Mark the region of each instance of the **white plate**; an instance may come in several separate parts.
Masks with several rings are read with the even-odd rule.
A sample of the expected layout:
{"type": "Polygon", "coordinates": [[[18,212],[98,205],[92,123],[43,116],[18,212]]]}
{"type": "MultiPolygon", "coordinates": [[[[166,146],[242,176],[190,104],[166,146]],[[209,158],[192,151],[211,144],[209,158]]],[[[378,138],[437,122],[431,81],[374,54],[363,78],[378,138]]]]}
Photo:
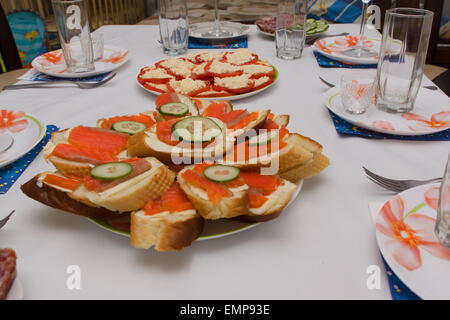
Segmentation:
{"type": "Polygon", "coordinates": [[[450,99],[444,94],[440,92],[421,88],[419,91],[414,108],[411,112],[404,114],[399,114],[389,113],[378,109],[375,105],[371,105],[367,111],[360,115],[354,115],[345,111],[341,101],[340,88],[337,86],[327,91],[324,95],[326,105],[330,110],[341,118],[359,127],[387,134],[396,135],[406,135],[410,136],[430,134],[446,130],[450,127],[450,99]],[[431,120],[440,120],[434,122],[431,120]]]}
{"type": "Polygon", "coordinates": [[[438,192],[439,184],[433,184],[416,187],[403,192],[386,203],[377,216],[376,237],[378,245],[385,259],[398,278],[402,281],[415,293],[423,299],[450,299],[450,250],[443,247],[434,235],[434,226],[437,213],[438,192]],[[390,217],[389,221],[383,218],[388,216],[390,217]],[[412,241],[407,242],[401,239],[408,239],[412,241]]]}
{"type": "Polygon", "coordinates": [[[9,291],[7,297],[6,295],[6,300],[23,300],[23,287],[22,283],[18,277],[16,275],[16,277],[9,291]]]}
{"type": "MultiPolygon", "coordinates": [[[[316,51],[329,58],[341,62],[351,64],[378,64],[378,56],[367,58],[360,58],[352,57],[342,54],[342,52],[348,49],[355,47],[357,40],[358,36],[352,35],[346,36],[340,36],[334,37],[322,38],[316,41],[312,47],[314,51],[316,51]]],[[[365,42],[365,46],[378,52],[379,52],[380,48],[381,40],[376,38],[366,38],[365,42]]]]}
{"type": "MultiPolygon", "coordinates": [[[[205,222],[204,229],[202,234],[197,240],[201,241],[204,240],[210,240],[232,235],[241,232],[248,230],[255,227],[262,223],[253,223],[241,222],[232,220],[224,219],[219,220],[211,221],[206,220],[205,222]]],[[[131,233],[119,230],[107,224],[102,221],[88,218],[90,221],[104,229],[112,232],[118,234],[123,235],[129,237],[131,233]]],[[[300,192],[303,185],[303,180],[297,183],[297,188],[288,204],[284,209],[284,210],[296,199],[300,192]]]]}
{"type": "Polygon", "coordinates": [[[129,57],[128,55],[129,51],[120,47],[105,45],[103,58],[100,60],[95,62],[95,70],[93,71],[78,73],[71,73],[67,72],[62,50],[57,50],[43,54],[32,61],[33,68],[38,71],[51,76],[62,78],[73,78],[90,77],[111,72],[119,68],[128,61],[129,57]]]}
{"type": "Polygon", "coordinates": [[[206,22],[198,23],[190,25],[189,32],[189,36],[195,38],[201,39],[216,40],[220,40],[231,39],[241,37],[248,35],[250,31],[250,26],[239,23],[226,21],[220,21],[221,28],[222,27],[228,31],[232,32],[231,36],[222,37],[216,38],[218,37],[207,37],[203,36],[204,33],[209,31],[214,28],[214,22],[206,22]]]}
{"type": "Polygon", "coordinates": [[[9,164],[20,158],[35,147],[42,139],[46,132],[46,125],[35,117],[22,111],[10,110],[2,109],[4,110],[0,110],[0,117],[2,117],[6,114],[13,119],[10,126],[5,128],[1,128],[2,123],[0,119],[0,136],[2,131],[12,136],[14,141],[11,147],[4,152],[0,154],[0,168],[9,164]]]}

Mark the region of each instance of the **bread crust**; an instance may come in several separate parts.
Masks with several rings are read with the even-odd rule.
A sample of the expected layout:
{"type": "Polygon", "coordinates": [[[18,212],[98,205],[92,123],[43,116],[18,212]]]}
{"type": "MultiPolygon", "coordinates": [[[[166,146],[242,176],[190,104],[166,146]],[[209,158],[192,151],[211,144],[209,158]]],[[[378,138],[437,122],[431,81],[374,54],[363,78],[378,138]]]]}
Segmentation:
{"type": "Polygon", "coordinates": [[[213,220],[225,218],[231,218],[247,214],[248,212],[248,194],[247,190],[237,192],[231,197],[224,197],[216,204],[209,200],[205,200],[195,192],[189,184],[182,176],[183,172],[192,168],[194,166],[190,166],[179,172],[177,176],[177,181],[198,212],[204,219],[213,220]]]}
{"type": "Polygon", "coordinates": [[[280,177],[284,179],[288,180],[292,182],[296,182],[300,180],[310,178],[318,174],[330,165],[329,159],[323,154],[320,151],[319,153],[315,153],[313,159],[307,163],[302,165],[291,168],[285,171],[279,173],[280,177]]]}
{"type": "Polygon", "coordinates": [[[54,156],[50,156],[48,159],[55,167],[58,171],[65,175],[72,175],[80,177],[83,177],[89,175],[92,168],[91,164],[78,162],[63,159],[59,157],[54,156]]]}
{"type": "MultiPolygon", "coordinates": [[[[150,158],[152,166],[159,165],[151,174],[140,181],[119,192],[111,193],[114,188],[109,189],[101,193],[96,193],[91,191],[87,191],[84,186],[81,186],[74,191],[68,194],[69,197],[86,204],[94,203],[99,206],[104,207],[110,210],[115,211],[126,212],[142,209],[148,201],[156,199],[172,185],[175,178],[175,173],[156,159],[150,158]],[[95,201],[91,200],[88,195],[93,193],[103,197],[96,197],[95,201]],[[102,196],[107,192],[108,196],[102,196]]],[[[130,180],[123,183],[129,183],[130,180]]]]}
{"type": "Polygon", "coordinates": [[[89,206],[71,198],[67,194],[67,193],[44,184],[40,188],[38,185],[39,174],[21,186],[22,192],[32,199],[37,201],[50,207],[68,212],[77,215],[95,219],[115,218],[120,216],[122,217],[131,214],[128,212],[121,213],[116,211],[111,211],[107,209],[98,207],[89,206]]]}
{"type": "Polygon", "coordinates": [[[131,214],[131,235],[130,242],[135,248],[148,249],[153,246],[158,251],[166,252],[167,251],[178,251],[192,244],[201,234],[203,230],[204,222],[203,218],[197,214],[194,210],[172,213],[166,212],[154,215],[145,215],[144,210],[137,211],[131,214]]]}

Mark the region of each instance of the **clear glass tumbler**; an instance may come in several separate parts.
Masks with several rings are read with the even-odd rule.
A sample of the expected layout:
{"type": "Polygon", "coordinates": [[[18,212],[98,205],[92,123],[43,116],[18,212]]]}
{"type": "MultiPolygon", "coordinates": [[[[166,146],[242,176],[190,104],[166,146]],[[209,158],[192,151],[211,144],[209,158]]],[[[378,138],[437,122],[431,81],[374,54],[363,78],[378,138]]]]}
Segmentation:
{"type": "Polygon", "coordinates": [[[440,242],[446,247],[450,249],[450,155],[447,163],[446,168],[440,189],[440,195],[438,205],[437,218],[435,226],[435,233],[440,242]]]}
{"type": "Polygon", "coordinates": [[[87,11],[85,0],[60,1],[52,0],[59,36],[64,57],[68,72],[78,73],[92,71],[95,69],[94,64],[94,57],[87,11]]]}
{"type": "Polygon", "coordinates": [[[340,85],[341,91],[341,100],[345,110],[350,113],[355,114],[361,114],[367,111],[373,100],[374,96],[375,81],[374,76],[366,74],[359,74],[349,73],[351,74],[346,74],[341,77],[340,85]]]}
{"type": "Polygon", "coordinates": [[[401,113],[408,112],[412,110],[420,87],[423,75],[423,69],[426,57],[431,30],[433,17],[433,13],[427,10],[407,8],[398,8],[386,10],[385,20],[377,72],[377,106],[382,110],[395,113],[401,113]]]}
{"type": "Polygon", "coordinates": [[[275,38],[277,54],[277,57],[288,60],[293,59],[300,58],[304,47],[306,35],[306,25],[307,5],[306,0],[278,0],[276,25],[275,38]]]}
{"type": "Polygon", "coordinates": [[[186,0],[159,0],[159,23],[161,39],[164,53],[171,55],[178,55],[186,53],[188,46],[189,30],[188,25],[187,4],[186,0]]]}

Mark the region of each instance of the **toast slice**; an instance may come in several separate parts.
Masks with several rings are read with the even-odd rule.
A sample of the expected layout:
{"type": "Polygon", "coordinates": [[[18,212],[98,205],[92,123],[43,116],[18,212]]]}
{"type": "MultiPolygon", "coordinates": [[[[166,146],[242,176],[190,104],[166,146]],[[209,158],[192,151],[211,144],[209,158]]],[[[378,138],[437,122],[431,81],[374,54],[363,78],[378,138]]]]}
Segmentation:
{"type": "Polygon", "coordinates": [[[131,213],[131,237],[130,241],[133,247],[147,249],[153,246],[158,251],[178,251],[192,244],[200,235],[203,229],[204,220],[196,211],[189,200],[176,182],[160,197],[153,201],[149,201],[143,210],[131,213]]]}
{"type": "Polygon", "coordinates": [[[277,175],[268,176],[262,175],[256,172],[241,172],[241,175],[246,183],[249,187],[249,214],[246,215],[239,218],[241,220],[253,222],[259,222],[268,221],[277,218],[288,204],[292,197],[297,187],[295,184],[281,178],[277,175]]]}
{"type": "Polygon", "coordinates": [[[171,186],[175,178],[175,174],[155,158],[133,159],[133,170],[129,176],[112,182],[103,182],[91,177],[78,178],[72,177],[68,178],[60,173],[51,173],[47,172],[39,175],[37,182],[38,186],[46,186],[66,193],[68,197],[78,202],[90,207],[103,208],[113,212],[127,212],[142,209],[147,201],[158,197],[171,186]]]}
{"type": "Polygon", "coordinates": [[[224,134],[226,128],[222,121],[215,118],[208,118],[213,120],[222,130],[222,134],[215,138],[212,143],[205,145],[195,145],[193,148],[191,144],[176,142],[173,144],[160,140],[159,133],[160,128],[166,124],[171,125],[177,120],[171,120],[159,123],[147,130],[139,133],[130,138],[128,144],[128,153],[130,156],[145,157],[155,157],[167,164],[189,164],[202,162],[203,160],[210,159],[222,158],[224,154],[233,148],[234,143],[234,139],[224,134]]]}
{"type": "Polygon", "coordinates": [[[248,212],[248,187],[243,181],[237,184],[232,182],[232,186],[225,184],[215,183],[206,179],[202,179],[203,175],[202,173],[203,169],[210,165],[204,163],[199,165],[189,166],[180,171],[177,176],[177,181],[200,215],[205,219],[213,220],[225,218],[231,218],[247,214],[248,212]],[[189,171],[198,174],[200,180],[193,183],[191,176],[185,173],[189,171]],[[218,192],[225,190],[226,196],[217,196],[218,192]]]}
{"type": "Polygon", "coordinates": [[[306,163],[312,159],[314,154],[311,151],[304,147],[304,139],[311,140],[298,134],[287,134],[282,137],[279,143],[274,142],[274,149],[267,147],[258,147],[253,150],[249,147],[248,142],[242,142],[235,146],[233,152],[227,154],[223,160],[219,160],[219,163],[235,166],[243,170],[252,171],[258,171],[262,168],[267,168],[268,171],[264,172],[266,174],[275,174],[306,163]],[[248,153],[250,157],[246,157],[248,153]]]}
{"type": "Polygon", "coordinates": [[[93,128],[80,126],[52,133],[52,138],[44,148],[44,158],[52,163],[58,171],[65,175],[70,175],[82,177],[89,175],[90,170],[96,165],[107,162],[120,161],[129,157],[125,149],[129,138],[129,135],[101,128],[93,128]]]}
{"type": "Polygon", "coordinates": [[[292,182],[296,182],[305,179],[310,178],[317,175],[326,168],[330,165],[330,161],[325,155],[320,152],[315,152],[312,159],[306,163],[289,169],[281,172],[278,174],[284,179],[286,179],[292,182]]]}

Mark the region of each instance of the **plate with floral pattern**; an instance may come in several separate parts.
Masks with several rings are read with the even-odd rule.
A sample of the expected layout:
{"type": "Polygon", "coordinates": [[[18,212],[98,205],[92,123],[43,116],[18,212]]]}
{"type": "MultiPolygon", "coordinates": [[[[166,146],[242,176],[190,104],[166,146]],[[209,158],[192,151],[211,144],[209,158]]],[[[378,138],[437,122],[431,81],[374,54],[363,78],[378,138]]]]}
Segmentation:
{"type": "Polygon", "coordinates": [[[450,292],[449,288],[450,280],[450,250],[442,245],[437,239],[434,232],[439,196],[439,184],[430,184],[413,188],[400,193],[384,204],[377,217],[376,224],[376,239],[383,256],[396,275],[415,293],[423,299],[450,299],[450,292]]]}
{"type": "Polygon", "coordinates": [[[11,146],[4,151],[0,153],[0,167],[3,167],[11,163],[25,155],[29,151],[32,149],[41,141],[45,134],[46,130],[46,126],[37,118],[23,111],[0,109],[0,136],[5,135],[13,138],[11,146]]]}
{"type": "Polygon", "coordinates": [[[358,115],[351,114],[344,110],[341,100],[340,88],[337,86],[325,92],[325,104],[330,110],[341,118],[359,127],[386,134],[395,135],[413,136],[431,134],[443,131],[450,128],[450,99],[443,93],[426,89],[420,89],[413,109],[411,112],[400,114],[386,112],[379,109],[373,103],[365,113],[358,115]]]}
{"type": "Polygon", "coordinates": [[[128,55],[129,51],[115,46],[105,45],[102,59],[95,62],[95,70],[87,72],[73,73],[68,72],[65,62],[63,54],[61,49],[49,52],[46,53],[34,59],[32,63],[33,68],[38,71],[51,76],[62,78],[73,78],[90,77],[111,72],[119,68],[128,61],[129,56],[128,55]]]}
{"type": "MultiPolygon", "coordinates": [[[[329,58],[343,63],[352,64],[377,64],[379,59],[378,55],[374,56],[375,57],[363,58],[351,57],[343,54],[343,51],[353,48],[357,45],[359,36],[351,35],[346,36],[342,36],[323,38],[317,40],[312,47],[314,51],[316,51],[329,58]]],[[[377,52],[379,52],[381,43],[380,39],[364,37],[364,46],[377,52]]]]}

